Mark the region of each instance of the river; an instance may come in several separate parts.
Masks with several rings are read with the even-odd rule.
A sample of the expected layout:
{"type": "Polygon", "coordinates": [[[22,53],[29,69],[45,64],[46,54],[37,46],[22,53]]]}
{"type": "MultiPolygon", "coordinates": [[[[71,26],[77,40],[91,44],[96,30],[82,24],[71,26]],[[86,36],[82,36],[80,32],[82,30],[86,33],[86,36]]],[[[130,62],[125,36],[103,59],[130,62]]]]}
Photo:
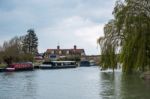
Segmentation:
{"type": "Polygon", "coordinates": [[[150,83],[146,82],[139,78],[139,75],[131,75],[127,76],[123,75],[120,71],[116,71],[114,74],[110,71],[105,71],[101,72],[98,67],[80,67],[78,68],[67,69],[45,70],[39,70],[20,72],[6,72],[0,73],[0,99],[150,99],[150,83]]]}

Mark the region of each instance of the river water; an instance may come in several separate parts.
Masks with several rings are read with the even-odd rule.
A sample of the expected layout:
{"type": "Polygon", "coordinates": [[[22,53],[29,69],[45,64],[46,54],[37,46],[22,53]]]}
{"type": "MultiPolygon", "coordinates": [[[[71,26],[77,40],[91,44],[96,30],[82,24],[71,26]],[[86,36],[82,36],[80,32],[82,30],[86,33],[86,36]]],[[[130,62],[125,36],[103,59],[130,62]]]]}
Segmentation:
{"type": "Polygon", "coordinates": [[[98,67],[80,67],[78,68],[68,69],[46,70],[38,70],[22,72],[8,72],[0,73],[0,99],[150,99],[150,82],[146,82],[140,79],[138,75],[131,75],[127,76],[123,75],[120,71],[116,71],[114,74],[110,71],[105,71],[101,72],[98,67]]]}

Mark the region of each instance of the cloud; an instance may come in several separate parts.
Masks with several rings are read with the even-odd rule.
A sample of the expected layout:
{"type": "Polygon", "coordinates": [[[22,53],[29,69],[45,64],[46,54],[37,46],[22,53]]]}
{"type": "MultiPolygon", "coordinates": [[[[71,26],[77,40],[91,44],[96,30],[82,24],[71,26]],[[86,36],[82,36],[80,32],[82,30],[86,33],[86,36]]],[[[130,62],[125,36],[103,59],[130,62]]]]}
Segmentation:
{"type": "Polygon", "coordinates": [[[62,0],[12,0],[6,1],[8,0],[0,0],[0,32],[1,38],[3,38],[0,42],[2,42],[5,40],[9,39],[14,36],[18,35],[25,35],[28,28],[34,28],[39,38],[39,51],[42,52],[46,50],[48,48],[54,48],[56,47],[58,43],[64,48],[68,48],[73,47],[74,43],[75,44],[80,48],[85,48],[88,55],[89,54],[97,54],[97,48],[96,41],[99,36],[103,35],[103,27],[106,22],[110,19],[114,17],[111,15],[113,8],[114,4],[116,0],[62,0]]]}
{"type": "Polygon", "coordinates": [[[77,36],[81,39],[85,41],[87,43],[94,46],[96,45],[96,40],[99,36],[103,36],[103,32],[102,29],[103,31],[103,26],[104,24],[99,25],[95,24],[95,25],[89,27],[87,26],[83,27],[76,31],[75,32],[76,36],[77,36]]]}
{"type": "Polygon", "coordinates": [[[85,48],[86,52],[89,54],[99,53],[98,52],[96,48],[97,44],[96,41],[98,37],[103,35],[103,25],[105,24],[100,24],[94,23],[89,20],[85,20],[85,19],[79,16],[74,16],[72,17],[64,19],[61,23],[60,22],[57,26],[53,27],[49,27],[41,29],[38,34],[40,39],[40,50],[44,51],[48,48],[56,48],[57,44],[59,43],[61,47],[66,48],[72,48],[74,44],[81,48],[85,48]],[[40,35],[41,34],[43,35],[40,35]],[[47,43],[44,43],[45,42],[47,43]]]}

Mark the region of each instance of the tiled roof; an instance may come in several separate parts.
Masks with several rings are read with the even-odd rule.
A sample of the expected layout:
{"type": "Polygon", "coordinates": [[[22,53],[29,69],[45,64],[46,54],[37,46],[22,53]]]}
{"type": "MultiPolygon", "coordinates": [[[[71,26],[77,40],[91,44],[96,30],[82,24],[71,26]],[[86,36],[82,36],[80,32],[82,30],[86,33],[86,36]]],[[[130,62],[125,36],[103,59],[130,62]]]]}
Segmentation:
{"type": "Polygon", "coordinates": [[[59,47],[58,45],[56,49],[47,49],[47,51],[46,52],[50,54],[60,54],[64,55],[73,54],[80,54],[80,55],[84,53],[85,53],[84,49],[78,49],[76,45],[73,46],[75,47],[68,49],[60,49],[60,45],[59,47]]]}
{"type": "Polygon", "coordinates": [[[84,49],[47,49],[47,51],[84,51],[84,49]]]}

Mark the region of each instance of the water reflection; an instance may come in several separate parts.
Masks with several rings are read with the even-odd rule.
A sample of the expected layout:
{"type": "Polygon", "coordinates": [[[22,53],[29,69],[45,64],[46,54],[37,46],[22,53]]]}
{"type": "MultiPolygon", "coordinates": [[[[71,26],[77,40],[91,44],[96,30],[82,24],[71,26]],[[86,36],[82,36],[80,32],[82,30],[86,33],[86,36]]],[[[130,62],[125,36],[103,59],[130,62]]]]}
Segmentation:
{"type": "Polygon", "coordinates": [[[150,99],[150,86],[149,88],[148,84],[146,84],[144,80],[140,79],[138,74],[133,74],[131,75],[122,75],[121,86],[121,93],[122,99],[150,99]]]}
{"type": "Polygon", "coordinates": [[[146,82],[139,78],[139,75],[136,74],[132,75],[123,75],[119,70],[114,73],[110,71],[106,71],[102,72],[96,67],[83,67],[81,68],[70,69],[52,70],[38,70],[27,72],[18,72],[4,73],[0,73],[0,99],[150,99],[150,83],[146,82]]]}
{"type": "Polygon", "coordinates": [[[114,72],[116,73],[110,72],[101,72],[101,77],[100,75],[101,81],[101,85],[102,91],[100,93],[100,97],[101,95],[102,99],[120,99],[119,96],[120,98],[120,93],[119,95],[120,89],[120,72],[114,72]]]}
{"type": "Polygon", "coordinates": [[[100,81],[102,90],[100,92],[100,97],[102,97],[102,99],[150,99],[150,83],[148,82],[143,81],[141,78],[140,79],[138,74],[126,75],[124,75],[120,72],[114,72],[116,73],[110,72],[101,72],[100,79],[101,77],[100,81]]]}

